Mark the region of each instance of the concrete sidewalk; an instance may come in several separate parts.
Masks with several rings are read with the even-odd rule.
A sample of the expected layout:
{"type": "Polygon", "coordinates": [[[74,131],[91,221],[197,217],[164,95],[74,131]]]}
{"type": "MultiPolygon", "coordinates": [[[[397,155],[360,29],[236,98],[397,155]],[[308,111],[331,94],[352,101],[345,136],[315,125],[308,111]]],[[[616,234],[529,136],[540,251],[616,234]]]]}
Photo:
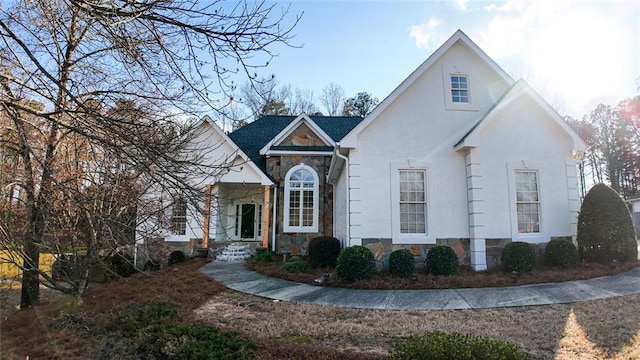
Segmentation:
{"type": "Polygon", "coordinates": [[[230,289],[266,298],[277,300],[356,308],[407,310],[474,309],[555,304],[607,298],[640,293],[640,268],[613,276],[578,281],[493,288],[474,288],[435,290],[363,290],[315,286],[273,278],[249,270],[241,263],[224,263],[214,261],[201,268],[202,272],[225,284],[230,289]]]}

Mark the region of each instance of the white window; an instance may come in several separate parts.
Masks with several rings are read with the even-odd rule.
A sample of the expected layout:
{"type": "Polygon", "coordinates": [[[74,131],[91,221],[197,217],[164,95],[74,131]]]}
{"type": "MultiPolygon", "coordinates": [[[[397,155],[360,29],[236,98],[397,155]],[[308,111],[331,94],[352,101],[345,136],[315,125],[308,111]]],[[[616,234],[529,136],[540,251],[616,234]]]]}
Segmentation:
{"type": "Polygon", "coordinates": [[[400,218],[400,234],[427,234],[426,209],[426,201],[425,170],[399,170],[399,196],[400,218]]]}
{"type": "Polygon", "coordinates": [[[318,232],[318,226],[319,182],[317,173],[311,167],[301,164],[290,169],[285,178],[284,224],[284,232],[318,232]]]}
{"type": "Polygon", "coordinates": [[[175,200],[173,206],[171,220],[171,227],[173,235],[186,235],[187,215],[187,200],[181,197],[175,200]]]}
{"type": "Polygon", "coordinates": [[[469,103],[469,92],[468,75],[463,75],[458,74],[450,76],[451,86],[451,101],[454,103],[469,103]]]}
{"type": "Polygon", "coordinates": [[[516,170],[515,175],[516,201],[518,233],[526,234],[529,233],[540,233],[540,202],[538,180],[538,175],[537,171],[526,170],[516,170]]]}

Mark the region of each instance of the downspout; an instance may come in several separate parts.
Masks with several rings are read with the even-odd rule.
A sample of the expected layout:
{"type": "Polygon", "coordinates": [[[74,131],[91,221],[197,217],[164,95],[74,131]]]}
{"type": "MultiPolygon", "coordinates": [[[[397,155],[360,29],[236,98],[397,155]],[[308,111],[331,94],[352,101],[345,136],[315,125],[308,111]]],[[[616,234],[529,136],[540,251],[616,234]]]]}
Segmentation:
{"type": "Polygon", "coordinates": [[[351,245],[350,228],[350,183],[349,162],[349,158],[341,154],[339,150],[340,148],[340,144],[338,141],[334,150],[334,154],[339,158],[345,160],[345,164],[346,188],[347,186],[345,199],[346,203],[346,242],[345,247],[349,247],[351,245]]]}
{"type": "Polygon", "coordinates": [[[276,252],[276,234],[277,222],[276,224],[277,216],[277,206],[278,194],[277,189],[278,191],[278,187],[277,183],[274,187],[273,209],[273,216],[272,237],[272,252],[276,252]]]}

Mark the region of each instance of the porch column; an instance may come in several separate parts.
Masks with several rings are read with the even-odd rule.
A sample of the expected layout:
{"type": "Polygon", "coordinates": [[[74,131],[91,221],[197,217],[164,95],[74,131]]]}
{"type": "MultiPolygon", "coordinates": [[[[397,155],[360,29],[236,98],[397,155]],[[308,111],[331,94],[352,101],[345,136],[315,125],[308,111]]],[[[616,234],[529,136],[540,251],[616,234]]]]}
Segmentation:
{"type": "Polygon", "coordinates": [[[468,209],[469,232],[470,238],[471,266],[476,271],[487,270],[486,250],[485,207],[483,193],[483,178],[481,169],[481,165],[478,158],[472,154],[472,149],[469,149],[465,155],[468,209]]]}
{"type": "Polygon", "coordinates": [[[270,194],[270,185],[265,185],[263,190],[264,196],[263,204],[262,225],[262,248],[268,248],[269,244],[268,245],[269,233],[269,216],[270,194]]]}
{"type": "Polygon", "coordinates": [[[203,227],[203,231],[202,248],[208,248],[209,236],[210,227],[211,199],[211,185],[205,185],[205,197],[204,212],[203,227]]]}

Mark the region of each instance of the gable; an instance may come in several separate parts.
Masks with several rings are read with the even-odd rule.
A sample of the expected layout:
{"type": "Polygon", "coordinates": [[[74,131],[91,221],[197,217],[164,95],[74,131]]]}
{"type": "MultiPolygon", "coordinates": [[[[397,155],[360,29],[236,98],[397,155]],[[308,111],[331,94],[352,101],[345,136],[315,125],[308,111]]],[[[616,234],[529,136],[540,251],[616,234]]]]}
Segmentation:
{"type": "MultiPolygon", "coordinates": [[[[254,121],[244,126],[229,134],[228,136],[248,157],[253,162],[264,172],[267,174],[266,157],[259,152],[270,142],[275,142],[274,138],[278,137],[298,116],[272,116],[265,116],[254,121]]],[[[309,117],[334,143],[339,140],[359,123],[363,119],[360,117],[336,116],[309,116],[309,117]]],[[[287,138],[288,134],[283,137],[287,138]]]]}
{"type": "Polygon", "coordinates": [[[260,149],[260,155],[270,155],[275,151],[331,151],[336,142],[318,125],[306,114],[302,114],[292,121],[264,146],[260,149]]]}
{"type": "Polygon", "coordinates": [[[190,140],[194,144],[198,144],[190,151],[197,151],[203,166],[213,169],[227,168],[216,174],[218,178],[207,180],[213,182],[238,182],[259,183],[263,185],[270,185],[274,182],[237,146],[211,118],[205,116],[194,128],[193,138],[190,140]]]}
{"type": "Polygon", "coordinates": [[[513,123],[528,113],[534,113],[538,114],[536,123],[529,124],[529,129],[520,129],[521,132],[536,131],[533,127],[550,126],[554,127],[556,131],[564,135],[573,150],[581,152],[586,150],[587,146],[577,133],[564,121],[561,116],[546,103],[525,81],[521,79],[491,108],[477,121],[455,145],[456,150],[475,147],[482,141],[484,131],[494,122],[499,121],[505,117],[510,117],[513,123]]]}
{"type": "Polygon", "coordinates": [[[325,141],[305,123],[301,123],[293,131],[278,144],[274,146],[329,146],[332,144],[329,144],[325,141]]]}
{"type": "MultiPolygon", "coordinates": [[[[512,86],[515,81],[462,32],[459,30],[439,48],[370,113],[361,123],[345,136],[340,146],[352,148],[357,146],[359,135],[379,118],[391,119],[398,122],[398,116],[407,116],[427,118],[442,118],[464,119],[468,122],[477,119],[479,113],[484,112],[512,86]],[[471,95],[469,103],[464,106],[451,106],[451,75],[467,75],[471,86],[471,95]]],[[[430,124],[427,128],[438,129],[437,124],[430,124]]]]}

